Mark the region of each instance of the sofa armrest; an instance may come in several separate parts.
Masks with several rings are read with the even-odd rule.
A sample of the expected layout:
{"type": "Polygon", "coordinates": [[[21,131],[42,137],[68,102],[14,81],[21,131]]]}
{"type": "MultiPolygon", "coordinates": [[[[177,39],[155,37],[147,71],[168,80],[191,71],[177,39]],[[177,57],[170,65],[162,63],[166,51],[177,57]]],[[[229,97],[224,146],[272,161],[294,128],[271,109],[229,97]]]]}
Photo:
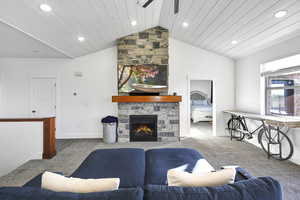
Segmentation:
{"type": "Polygon", "coordinates": [[[210,199],[219,200],[282,200],[282,191],[279,182],[270,177],[262,177],[258,178],[254,178],[242,181],[232,184],[228,184],[223,186],[213,187],[172,187],[161,185],[149,185],[145,186],[145,196],[144,200],[183,200],[199,200],[197,199],[206,200],[212,200],[210,199]]]}
{"type": "Polygon", "coordinates": [[[251,175],[248,171],[240,167],[237,167],[236,170],[235,182],[236,182],[249,179],[254,178],[255,178],[255,177],[251,175]]]}

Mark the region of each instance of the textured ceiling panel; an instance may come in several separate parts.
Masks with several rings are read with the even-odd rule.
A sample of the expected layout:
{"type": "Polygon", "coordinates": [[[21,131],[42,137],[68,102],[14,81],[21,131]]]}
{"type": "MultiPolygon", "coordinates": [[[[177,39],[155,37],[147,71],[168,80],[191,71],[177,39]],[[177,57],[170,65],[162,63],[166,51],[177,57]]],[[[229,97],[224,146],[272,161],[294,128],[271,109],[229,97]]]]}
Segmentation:
{"type": "MultiPolygon", "coordinates": [[[[20,30],[24,33],[23,43],[30,49],[34,49],[34,43],[41,41],[40,45],[45,47],[45,52],[39,56],[52,57],[54,52],[59,56],[74,57],[85,55],[114,45],[117,38],[121,37],[159,25],[170,30],[170,36],[198,47],[234,58],[240,58],[300,34],[300,0],[180,0],[180,9],[178,14],[174,16],[174,0],[154,0],[147,9],[142,7],[138,0],[33,0],[2,0],[0,10],[0,20],[20,30]],[[52,7],[52,12],[46,13],[39,9],[40,4],[45,2],[52,7]],[[281,10],[285,10],[289,12],[284,18],[275,18],[274,14],[281,10]],[[84,36],[87,40],[81,43],[77,41],[77,36],[84,36]],[[133,20],[137,22],[136,26],[130,25],[133,20]],[[188,27],[182,27],[183,22],[188,23],[188,27]],[[235,40],[237,44],[231,44],[235,40]]],[[[0,45],[0,56],[10,55],[14,52],[0,45]]],[[[15,51],[17,56],[29,57],[33,56],[22,47],[19,52],[15,51]],[[24,51],[22,56],[22,48],[24,51]]],[[[15,41],[7,38],[11,37],[8,31],[1,30],[2,41],[15,41]]],[[[10,42],[12,46],[17,44],[10,42]]]]}
{"type": "Polygon", "coordinates": [[[68,57],[52,48],[45,44],[33,38],[14,28],[9,26],[6,24],[0,22],[0,36],[1,34],[0,41],[0,58],[6,57],[23,58],[34,58],[38,57],[49,58],[68,58],[68,57]]]}

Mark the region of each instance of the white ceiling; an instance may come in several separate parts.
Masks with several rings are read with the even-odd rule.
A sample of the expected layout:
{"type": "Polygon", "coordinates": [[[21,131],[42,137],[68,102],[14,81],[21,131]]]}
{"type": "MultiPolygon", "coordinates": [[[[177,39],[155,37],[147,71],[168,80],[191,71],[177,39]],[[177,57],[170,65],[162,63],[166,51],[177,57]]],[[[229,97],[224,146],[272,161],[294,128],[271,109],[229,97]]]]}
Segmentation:
{"type": "Polygon", "coordinates": [[[196,46],[235,58],[246,56],[259,50],[275,44],[278,42],[300,34],[300,0],[208,0],[187,0],[181,1],[181,9],[179,15],[175,16],[168,9],[172,3],[172,0],[166,0],[163,5],[162,10],[163,11],[160,20],[160,24],[164,27],[169,28],[174,37],[196,46]],[[275,12],[286,9],[289,13],[284,17],[279,19],[274,17],[275,12]],[[182,21],[186,21],[191,25],[184,30],[181,25],[182,21]],[[230,44],[234,40],[238,41],[237,45],[230,44]]]}
{"type": "Polygon", "coordinates": [[[171,36],[177,39],[202,48],[234,58],[240,58],[277,43],[291,38],[300,35],[300,0],[180,0],[180,10],[178,15],[173,15],[173,0],[156,0],[146,9],[136,4],[138,0],[2,0],[0,10],[0,43],[0,57],[67,57],[71,58],[91,53],[112,46],[117,38],[136,32],[159,25],[170,30],[171,36]],[[48,3],[54,9],[49,13],[42,12],[39,8],[41,3],[48,3]],[[288,14],[284,17],[279,19],[274,17],[274,13],[280,10],[287,10],[288,14]],[[84,36],[87,40],[82,43],[77,41],[77,36],[84,36]],[[190,23],[186,29],[181,26],[184,21],[190,23]],[[133,27],[130,22],[136,19],[137,25],[133,27]],[[234,40],[239,41],[235,46],[230,42],[234,40]]]}
{"type": "Polygon", "coordinates": [[[45,58],[66,58],[66,56],[48,46],[42,42],[41,42],[22,32],[15,28],[11,27],[6,24],[0,22],[0,31],[1,35],[0,40],[0,57],[13,57],[17,58],[21,57],[32,58],[40,57],[45,58]]]}

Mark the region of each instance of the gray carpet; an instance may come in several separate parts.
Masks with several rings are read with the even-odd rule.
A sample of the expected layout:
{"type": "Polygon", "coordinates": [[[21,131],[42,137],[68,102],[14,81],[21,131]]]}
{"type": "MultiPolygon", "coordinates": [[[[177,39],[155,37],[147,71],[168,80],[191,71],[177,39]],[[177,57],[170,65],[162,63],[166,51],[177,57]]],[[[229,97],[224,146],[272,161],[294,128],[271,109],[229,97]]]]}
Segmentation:
{"type": "Polygon", "coordinates": [[[46,170],[53,171],[58,171],[62,172],[66,175],[70,175],[90,152],[96,149],[111,148],[134,147],[148,149],[152,148],[175,147],[183,147],[194,148],[201,152],[214,167],[218,168],[223,165],[238,165],[246,169],[255,176],[271,176],[280,181],[283,187],[285,200],[293,200],[300,199],[300,166],[294,164],[289,162],[281,162],[272,159],[268,160],[264,152],[260,149],[250,144],[234,141],[230,141],[229,137],[211,137],[209,133],[204,133],[197,135],[195,131],[192,138],[186,138],[181,140],[181,142],[165,143],[157,143],[153,142],[149,143],[134,143],[107,145],[96,139],[64,140],[58,140],[58,152],[57,156],[50,160],[32,160],[26,163],[7,175],[0,178],[0,186],[20,186],[33,177],[46,170]]]}

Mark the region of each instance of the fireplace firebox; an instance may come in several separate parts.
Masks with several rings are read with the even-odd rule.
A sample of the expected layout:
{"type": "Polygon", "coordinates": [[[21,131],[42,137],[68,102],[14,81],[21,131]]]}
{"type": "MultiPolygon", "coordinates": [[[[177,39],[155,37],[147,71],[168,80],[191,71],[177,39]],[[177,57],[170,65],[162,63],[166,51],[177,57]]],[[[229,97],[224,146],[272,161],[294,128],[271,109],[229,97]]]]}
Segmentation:
{"type": "Polygon", "coordinates": [[[157,141],[157,115],[130,115],[129,119],[130,127],[130,141],[153,141],[157,141]]]}

